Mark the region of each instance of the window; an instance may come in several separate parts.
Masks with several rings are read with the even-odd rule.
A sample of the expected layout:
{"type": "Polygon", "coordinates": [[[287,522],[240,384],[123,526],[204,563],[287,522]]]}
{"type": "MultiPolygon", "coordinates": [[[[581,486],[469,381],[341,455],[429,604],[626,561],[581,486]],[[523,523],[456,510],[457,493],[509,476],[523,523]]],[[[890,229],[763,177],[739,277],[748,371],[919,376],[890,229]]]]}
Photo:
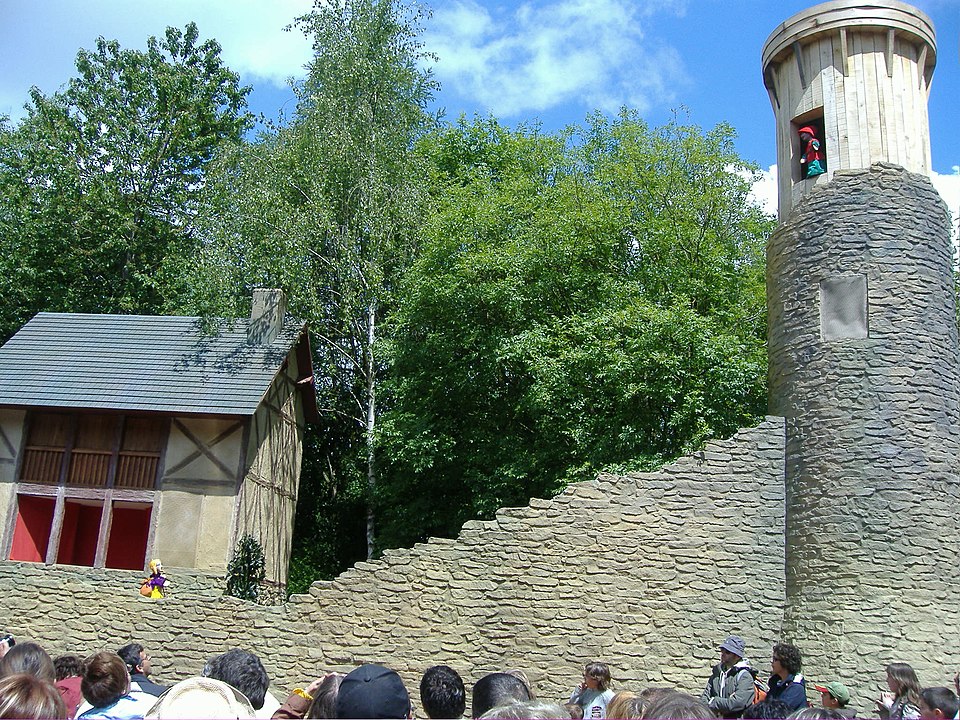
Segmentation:
{"type": "Polygon", "coordinates": [[[105,414],[30,413],[17,494],[17,513],[13,530],[9,559],[14,560],[142,570],[145,564],[154,495],[169,428],[168,420],[161,418],[105,414]]]}
{"type": "Polygon", "coordinates": [[[793,178],[794,182],[814,178],[827,172],[827,152],[823,109],[820,108],[796,117],[792,122],[796,162],[794,163],[793,178]],[[803,130],[812,131],[807,134],[800,133],[803,130]]]}

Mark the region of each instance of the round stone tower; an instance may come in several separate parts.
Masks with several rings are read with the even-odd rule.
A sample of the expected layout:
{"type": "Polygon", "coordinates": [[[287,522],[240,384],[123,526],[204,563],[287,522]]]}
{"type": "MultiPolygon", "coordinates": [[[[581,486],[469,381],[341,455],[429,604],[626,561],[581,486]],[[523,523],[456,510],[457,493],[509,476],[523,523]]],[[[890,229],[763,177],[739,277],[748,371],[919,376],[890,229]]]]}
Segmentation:
{"type": "MultiPolygon", "coordinates": [[[[896,659],[913,663],[923,684],[943,685],[960,661],[960,482],[958,478],[960,371],[948,214],[927,176],[930,164],[926,101],[936,53],[934,28],[920,11],[894,0],[834,0],[793,16],[774,31],[763,48],[763,75],[777,119],[780,226],[768,242],[767,257],[770,413],[786,417],[786,607],[784,635],[804,652],[806,674],[818,680],[838,679],[864,691],[883,681],[883,665],[896,659]],[[822,143],[826,173],[804,180],[798,128],[811,126],[822,143]]],[[[872,708],[873,698],[859,697],[860,706],[872,708]]]]}

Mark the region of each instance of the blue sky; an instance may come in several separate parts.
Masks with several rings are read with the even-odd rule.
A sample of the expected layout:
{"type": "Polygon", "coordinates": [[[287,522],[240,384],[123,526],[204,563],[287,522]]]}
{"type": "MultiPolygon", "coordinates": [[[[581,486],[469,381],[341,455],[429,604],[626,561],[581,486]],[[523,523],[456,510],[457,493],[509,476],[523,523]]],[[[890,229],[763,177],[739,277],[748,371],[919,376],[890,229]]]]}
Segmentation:
{"type": "MultiPolygon", "coordinates": [[[[508,124],[539,122],[548,131],[581,121],[594,109],[613,111],[621,105],[637,108],[652,125],[667,122],[676,108],[686,107],[693,122],[707,129],[725,120],[736,128],[740,153],[766,170],[775,163],[773,116],[760,74],[760,51],[767,37],[781,21],[815,3],[804,0],[530,0],[522,3],[499,0],[433,0],[433,16],[424,27],[426,48],[439,56],[433,70],[443,87],[436,101],[452,119],[461,113],[491,113],[508,124]]],[[[310,0],[140,0],[0,0],[0,112],[19,118],[31,84],[50,94],[74,74],[73,60],[79,47],[92,47],[97,35],[119,39],[124,46],[142,47],[147,35],[161,35],[165,26],[197,21],[202,37],[214,37],[222,44],[224,60],[254,87],[251,109],[271,116],[294,109],[286,79],[300,74],[311,53],[308,42],[296,32],[283,32],[284,25],[310,8],[310,0]]],[[[914,4],[932,17],[938,33],[938,59],[930,102],[934,180],[955,212],[960,198],[960,0],[915,0],[914,4]]]]}

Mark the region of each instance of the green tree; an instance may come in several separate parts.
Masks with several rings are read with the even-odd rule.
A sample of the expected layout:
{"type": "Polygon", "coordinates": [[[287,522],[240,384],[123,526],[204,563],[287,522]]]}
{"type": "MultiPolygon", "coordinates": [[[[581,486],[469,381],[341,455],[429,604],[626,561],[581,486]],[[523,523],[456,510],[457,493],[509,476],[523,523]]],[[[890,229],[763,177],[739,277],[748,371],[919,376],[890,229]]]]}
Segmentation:
{"type": "Polygon", "coordinates": [[[146,51],[122,49],[117,42],[98,38],[95,51],[81,50],[76,59],[78,74],[63,91],[48,96],[33,87],[24,121],[0,130],[0,191],[4,208],[0,221],[0,289],[6,300],[0,319],[0,331],[5,337],[37,310],[155,313],[176,304],[176,280],[196,251],[195,218],[206,169],[219,149],[238,142],[252,120],[244,110],[247,90],[221,61],[219,44],[211,40],[200,42],[197,27],[190,23],[183,31],[169,27],[162,39],[149,38],[146,51]]]}
{"type": "Polygon", "coordinates": [[[390,458],[379,491],[382,542],[403,545],[432,534],[452,536],[467,519],[491,516],[499,506],[523,504],[532,496],[550,496],[571,481],[587,479],[602,469],[649,469],[713,436],[727,434],[763,414],[765,373],[762,246],[772,222],[747,202],[750,168],[733,151],[731,129],[722,127],[708,133],[676,122],[652,131],[632,112],[610,122],[596,115],[585,128],[554,136],[523,128],[510,132],[492,120],[464,122],[431,135],[420,146],[433,163],[434,211],[425,223],[421,255],[403,279],[389,335],[390,378],[380,436],[384,458],[390,458]]]}
{"type": "Polygon", "coordinates": [[[196,304],[216,310],[223,298],[241,307],[253,285],[267,284],[285,289],[291,311],[310,322],[325,437],[310,444],[325,456],[309,465],[302,481],[295,552],[314,553],[318,547],[329,547],[331,525],[317,498],[342,498],[353,508],[361,498],[367,508],[366,554],[375,552],[374,517],[366,497],[377,482],[378,470],[373,440],[378,416],[378,389],[385,367],[376,352],[380,323],[390,304],[394,282],[415,251],[413,240],[423,196],[412,144],[434,124],[426,109],[435,85],[422,65],[426,58],[417,39],[423,11],[398,0],[339,0],[321,4],[294,24],[313,40],[314,55],[304,81],[296,87],[299,106],[289,125],[271,132],[225,160],[209,189],[208,242],[201,278],[193,282],[196,304]]]}

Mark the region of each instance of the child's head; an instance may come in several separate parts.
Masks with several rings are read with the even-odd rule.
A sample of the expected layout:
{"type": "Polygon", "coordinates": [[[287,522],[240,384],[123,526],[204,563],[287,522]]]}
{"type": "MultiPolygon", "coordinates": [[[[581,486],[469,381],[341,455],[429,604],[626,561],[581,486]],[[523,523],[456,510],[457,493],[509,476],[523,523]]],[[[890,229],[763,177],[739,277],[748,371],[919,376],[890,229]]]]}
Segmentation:
{"type": "Polygon", "coordinates": [[[798,129],[798,133],[802,141],[806,142],[815,137],[817,135],[811,126],[805,126],[798,129]]]}
{"type": "Polygon", "coordinates": [[[591,680],[596,682],[596,690],[605,691],[609,686],[611,679],[609,667],[605,663],[595,662],[591,662],[586,665],[584,669],[584,679],[589,683],[591,680]]]}

